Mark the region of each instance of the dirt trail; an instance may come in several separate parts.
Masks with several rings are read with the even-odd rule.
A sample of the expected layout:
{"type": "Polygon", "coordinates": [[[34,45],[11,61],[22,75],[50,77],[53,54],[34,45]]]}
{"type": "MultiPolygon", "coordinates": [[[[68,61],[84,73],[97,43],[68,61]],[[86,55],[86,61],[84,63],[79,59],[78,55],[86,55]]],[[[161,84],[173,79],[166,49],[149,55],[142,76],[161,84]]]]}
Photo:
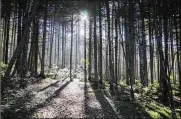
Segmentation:
{"type": "MultiPolygon", "coordinates": [[[[91,88],[95,86],[88,82],[84,82],[84,76],[83,71],[79,71],[74,77],[73,81],[70,81],[69,77],[69,73],[68,69],[61,69],[58,73],[56,79],[52,78],[47,78],[43,80],[38,80],[38,82],[30,83],[28,85],[25,89],[21,89],[17,88],[12,90],[8,89],[6,95],[2,102],[2,113],[3,119],[27,118],[111,118],[109,119],[118,118],[150,118],[148,114],[144,111],[141,105],[135,101],[129,101],[129,96],[125,94],[120,97],[123,97],[119,100],[120,96],[111,96],[108,90],[105,89],[103,90],[91,88]]],[[[29,77],[28,81],[34,81],[35,79],[29,77]]]]}
{"type": "Polygon", "coordinates": [[[93,118],[97,117],[98,118],[117,118],[116,114],[108,103],[109,103],[106,99],[102,94],[101,92],[93,90],[88,81],[85,85],[85,82],[82,81],[85,79],[81,78],[84,76],[82,72],[79,72],[76,77],[73,81],[69,81],[69,79],[68,78],[63,81],[55,80],[53,81],[54,83],[46,88],[44,86],[43,90],[38,91],[37,95],[42,96],[38,93],[43,93],[47,92],[48,93],[52,92],[53,89],[54,91],[53,95],[49,96],[45,101],[47,101],[44,105],[37,109],[32,113],[31,117],[46,118],[87,118],[85,117],[93,118]]]}
{"type": "MultiPolygon", "coordinates": [[[[2,119],[12,119],[21,118],[25,119],[32,118],[107,118],[111,119],[116,118],[120,118],[127,119],[125,118],[142,119],[147,119],[151,118],[147,111],[148,111],[149,107],[147,107],[147,101],[137,99],[136,101],[131,101],[128,94],[123,89],[116,93],[116,95],[110,95],[110,93],[106,86],[104,90],[96,89],[92,87],[96,87],[89,82],[84,82],[84,76],[83,71],[79,71],[78,73],[73,75],[74,77],[73,81],[70,81],[68,69],[60,69],[57,74],[56,79],[52,78],[48,78],[41,80],[33,78],[27,78],[26,80],[31,81],[25,89],[14,88],[7,90],[1,104],[2,110],[2,119]]],[[[159,113],[162,117],[166,117],[163,114],[159,113]]],[[[153,112],[156,111],[153,109],[149,109],[153,112]]],[[[50,76],[54,77],[52,72],[50,76]]]]}

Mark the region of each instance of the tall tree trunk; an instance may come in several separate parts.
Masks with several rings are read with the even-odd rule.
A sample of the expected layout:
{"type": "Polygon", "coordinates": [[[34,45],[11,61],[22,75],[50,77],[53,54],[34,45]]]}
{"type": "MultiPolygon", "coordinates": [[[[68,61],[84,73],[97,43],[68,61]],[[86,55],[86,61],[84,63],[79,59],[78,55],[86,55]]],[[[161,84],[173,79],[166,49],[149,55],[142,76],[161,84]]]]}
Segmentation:
{"type": "Polygon", "coordinates": [[[114,49],[115,51],[114,44],[114,9],[115,5],[114,0],[112,0],[112,4],[111,13],[111,37],[110,35],[111,39],[111,48],[112,62],[112,68],[113,72],[112,70],[113,75],[112,73],[113,82],[114,84],[116,80],[115,79],[115,66],[114,62],[115,64],[114,59],[114,49]]]}
{"type": "MultiPolygon", "coordinates": [[[[71,19],[71,44],[70,57],[70,81],[74,80],[72,78],[72,57],[73,43],[73,14],[72,12],[71,19]]],[[[62,45],[63,45],[63,44],[62,43],[62,45]]]]}
{"type": "Polygon", "coordinates": [[[148,86],[148,82],[147,69],[147,60],[146,51],[146,47],[145,32],[145,23],[144,18],[145,20],[144,16],[145,18],[144,11],[144,4],[142,1],[140,4],[140,11],[141,23],[140,27],[141,25],[140,33],[141,31],[140,36],[141,34],[140,41],[140,45],[139,43],[140,51],[139,53],[140,57],[140,74],[141,82],[143,86],[148,86]]]}
{"type": "MultiPolygon", "coordinates": [[[[23,1],[19,0],[18,1],[18,6],[19,4],[18,13],[18,27],[17,40],[17,44],[18,46],[22,38],[22,15],[23,17],[22,12],[22,3],[21,2],[23,1]]],[[[17,71],[17,74],[20,74],[21,65],[20,67],[21,63],[20,64],[21,61],[21,55],[17,57],[16,63],[15,67],[16,65],[14,73],[17,71]]]]}
{"type": "Polygon", "coordinates": [[[152,38],[151,33],[151,13],[150,9],[152,9],[150,7],[151,1],[149,0],[148,6],[149,20],[149,43],[150,57],[150,77],[152,85],[154,80],[153,79],[153,42],[151,38],[152,38]]]}
{"type": "MultiPolygon", "coordinates": [[[[9,51],[8,53],[9,47],[9,38],[10,24],[10,17],[11,9],[10,8],[12,7],[9,7],[7,13],[5,20],[6,25],[5,30],[6,32],[5,37],[5,41],[6,45],[4,46],[5,48],[5,64],[8,64],[8,57],[9,53],[8,55],[9,51]]],[[[9,2],[9,4],[10,4],[10,3],[9,2]]]]}
{"type": "Polygon", "coordinates": [[[42,57],[41,66],[40,77],[45,78],[45,71],[44,73],[45,65],[45,53],[46,39],[46,34],[47,20],[47,15],[48,9],[47,11],[48,2],[44,3],[46,4],[45,7],[44,23],[43,24],[43,35],[42,48],[42,57]]]}
{"type": "Polygon", "coordinates": [[[39,47],[38,49],[39,44],[38,46],[39,38],[39,20],[37,16],[35,23],[36,21],[36,35],[35,39],[36,37],[35,42],[35,49],[34,53],[35,51],[34,57],[35,55],[35,61],[34,59],[35,63],[35,76],[37,76],[38,71],[37,73],[38,65],[38,55],[39,47]]]}
{"type": "Polygon", "coordinates": [[[57,26],[55,22],[55,26],[54,40],[54,55],[53,59],[54,57],[54,63],[56,67],[57,55],[57,27],[56,26],[57,26]]]}
{"type": "Polygon", "coordinates": [[[77,70],[78,60],[78,22],[76,22],[76,40],[75,38],[76,42],[76,46],[75,53],[76,53],[75,58],[75,72],[77,70]]]}
{"type": "Polygon", "coordinates": [[[98,85],[98,73],[97,66],[98,68],[97,63],[98,65],[97,60],[97,36],[96,31],[97,33],[96,22],[96,7],[97,9],[96,5],[96,1],[94,4],[94,11],[95,9],[94,14],[94,68],[95,72],[94,76],[95,74],[94,80],[96,84],[96,88],[98,85]]]}
{"type": "MultiPolygon", "coordinates": [[[[3,45],[2,40],[0,40],[0,52],[1,50],[0,57],[0,63],[2,60],[2,43],[3,45]]],[[[0,1],[0,26],[2,26],[1,11],[1,7],[2,3],[1,5],[1,0],[0,1]]],[[[2,32],[0,30],[0,38],[2,36],[2,32]]],[[[0,71],[1,73],[1,69],[0,67],[0,71]]],[[[1,113],[0,116],[1,118],[1,113]]],[[[1,97],[1,93],[0,95],[1,97]]],[[[1,83],[1,80],[0,82],[1,83]]],[[[0,84],[0,85],[1,85],[2,84],[0,84]]]]}
{"type": "Polygon", "coordinates": [[[65,25],[66,24],[62,23],[62,69],[65,68],[64,65],[64,57],[65,59],[64,51],[64,47],[65,33],[65,25]]]}
{"type": "MultiPolygon", "coordinates": [[[[179,68],[179,80],[180,92],[181,95],[181,56],[180,57],[180,58],[178,62],[180,62],[180,64],[178,68],[179,68]]],[[[181,2],[179,0],[179,7],[180,5],[179,10],[179,22],[180,20],[179,24],[180,22],[180,28],[179,26],[180,32],[180,41],[181,41],[181,2]]],[[[179,49],[181,55],[181,43],[181,42],[180,43],[180,48],[179,49]]],[[[178,52],[178,51],[177,50],[177,52],[178,52]]]]}
{"type": "Polygon", "coordinates": [[[130,32],[129,36],[130,35],[128,40],[129,40],[128,52],[129,66],[129,70],[128,74],[130,79],[129,82],[130,80],[130,87],[131,85],[130,94],[131,98],[134,99],[133,83],[134,81],[134,50],[131,49],[134,49],[135,41],[135,35],[134,28],[135,30],[134,25],[134,9],[132,9],[134,5],[134,3],[130,0],[129,1],[129,10],[128,14],[129,13],[128,17],[129,25],[129,34],[130,32]]]}
{"type": "MultiPolygon", "coordinates": [[[[52,55],[53,45],[54,39],[54,35],[55,23],[54,25],[55,20],[55,16],[54,15],[54,20],[52,22],[52,27],[51,34],[50,47],[50,54],[49,65],[49,69],[52,68],[52,55]]],[[[54,14],[55,14],[55,13],[54,12],[54,14]]]]}
{"type": "Polygon", "coordinates": [[[58,34],[58,55],[57,62],[57,66],[60,67],[60,60],[59,62],[60,58],[60,31],[61,33],[60,28],[60,24],[59,22],[58,31],[59,31],[58,34]]]}
{"type": "Polygon", "coordinates": [[[3,80],[8,80],[11,72],[11,70],[15,62],[17,57],[20,56],[20,55],[22,51],[22,49],[26,42],[25,43],[27,36],[30,26],[32,19],[35,17],[37,9],[38,9],[39,4],[39,0],[35,0],[34,4],[31,9],[30,15],[26,18],[26,24],[24,28],[22,39],[15,50],[12,57],[10,61],[7,69],[3,78],[3,80]]]}
{"type": "Polygon", "coordinates": [[[80,64],[81,56],[81,47],[80,46],[82,45],[80,41],[81,40],[80,37],[80,20],[78,20],[78,55],[79,53],[78,57],[78,61],[80,64]]]}
{"type": "Polygon", "coordinates": [[[64,64],[63,63],[65,69],[66,66],[66,54],[65,56],[66,52],[66,42],[67,36],[67,32],[66,28],[67,30],[67,25],[65,23],[65,31],[64,44],[65,45],[64,48],[64,58],[63,62],[64,64]]]}
{"type": "Polygon", "coordinates": [[[118,77],[118,27],[117,29],[118,23],[118,18],[115,18],[115,83],[117,87],[118,77]]]}
{"type": "MultiPolygon", "coordinates": [[[[128,33],[129,33],[129,26],[128,28],[129,24],[128,18],[128,14],[129,13],[125,14],[124,19],[124,30],[125,34],[124,32],[125,36],[125,45],[124,47],[123,40],[122,38],[122,46],[125,59],[126,65],[125,64],[126,68],[126,84],[129,85],[130,84],[129,77],[129,41],[130,37],[128,33]],[[124,49],[125,46],[125,51],[124,49]]],[[[125,11],[127,11],[127,7],[125,5],[125,11]]],[[[125,0],[125,4],[127,4],[127,0],[125,0]]]]}
{"type": "Polygon", "coordinates": [[[111,66],[113,66],[112,61],[112,53],[111,49],[112,51],[111,47],[111,43],[110,30],[110,13],[109,2],[110,1],[106,0],[106,8],[107,16],[108,30],[107,28],[108,32],[108,36],[107,39],[108,37],[109,49],[109,75],[110,79],[109,77],[110,81],[110,90],[113,91],[113,80],[114,82],[113,75],[114,75],[113,71],[113,67],[111,66]]]}
{"type": "Polygon", "coordinates": [[[164,61],[165,69],[165,79],[163,81],[164,92],[163,92],[165,99],[170,98],[169,99],[172,111],[172,118],[175,119],[176,119],[175,109],[173,99],[172,87],[170,81],[170,73],[169,69],[168,54],[168,19],[167,15],[168,11],[167,13],[168,6],[167,8],[168,2],[169,1],[165,1],[163,7],[164,5],[163,21],[164,19],[164,30],[165,46],[165,63],[164,61]],[[166,97],[167,95],[167,98],[166,97]]]}
{"type": "Polygon", "coordinates": [[[86,45],[86,28],[87,24],[86,26],[86,20],[84,20],[84,61],[85,59],[84,64],[84,72],[85,78],[85,82],[87,82],[87,65],[86,67],[87,64],[86,53],[87,55],[86,50],[87,46],[86,45]]]}
{"type": "Polygon", "coordinates": [[[92,67],[91,66],[92,62],[91,58],[92,50],[92,39],[91,41],[92,37],[92,20],[90,15],[89,17],[89,51],[88,56],[89,54],[88,59],[89,62],[88,67],[88,80],[91,80],[91,71],[92,67]]]}
{"type": "Polygon", "coordinates": [[[103,84],[103,80],[102,69],[102,62],[103,64],[102,59],[102,12],[101,14],[102,8],[101,10],[102,6],[101,7],[102,0],[99,0],[99,38],[100,36],[99,41],[100,39],[99,48],[99,70],[100,84],[103,84]]]}
{"type": "MultiPolygon", "coordinates": [[[[1,16],[1,0],[0,1],[0,27],[2,23],[1,16]]],[[[0,51],[2,51],[2,41],[0,39],[0,51]]],[[[0,52],[0,64],[2,60],[2,54],[0,52]]],[[[1,93],[0,94],[0,98],[1,96],[2,91],[4,90],[0,89],[1,93]]],[[[0,79],[0,86],[2,84],[1,81],[1,76],[0,79]]],[[[1,32],[0,30],[0,37],[2,33],[1,32]]],[[[0,67],[0,71],[1,73],[1,69],[0,67]]],[[[0,116],[1,118],[1,113],[0,116]]]]}
{"type": "MultiPolygon", "coordinates": [[[[28,69],[27,60],[28,48],[29,36],[29,32],[27,35],[27,38],[25,42],[26,42],[23,48],[21,59],[21,63],[19,64],[22,64],[21,67],[22,65],[21,70],[22,68],[20,76],[22,79],[26,76],[28,69]]],[[[29,2],[31,1],[27,1],[27,5],[24,5],[23,9],[23,13],[25,14],[29,12],[26,10],[26,6],[28,9],[30,7],[29,4],[30,6],[29,2]]],[[[25,17],[27,16],[24,16],[23,19],[23,24],[22,30],[23,32],[24,28],[26,22],[25,21],[25,17]]]]}

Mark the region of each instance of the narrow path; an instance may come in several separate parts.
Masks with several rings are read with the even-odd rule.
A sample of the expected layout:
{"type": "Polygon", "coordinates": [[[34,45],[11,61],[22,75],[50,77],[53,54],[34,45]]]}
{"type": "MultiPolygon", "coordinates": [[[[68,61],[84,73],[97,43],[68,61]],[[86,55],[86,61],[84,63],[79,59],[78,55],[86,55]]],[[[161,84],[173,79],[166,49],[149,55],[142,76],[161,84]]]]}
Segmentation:
{"type": "MultiPolygon", "coordinates": [[[[24,89],[11,90],[7,90],[7,98],[3,99],[2,104],[2,111],[3,119],[26,118],[111,118],[109,119],[118,118],[149,118],[149,115],[144,111],[142,106],[136,102],[127,100],[130,96],[124,95],[120,97],[125,98],[124,101],[121,98],[120,102],[117,96],[111,96],[107,90],[102,90],[93,88],[94,86],[89,82],[84,82],[84,75],[82,71],[79,71],[71,82],[69,78],[69,73],[68,69],[59,69],[56,79],[52,78],[47,78],[43,80],[39,80],[38,82],[31,83],[24,89]]],[[[29,77],[28,81],[34,81],[35,79],[29,77]]]]}
{"type": "Polygon", "coordinates": [[[159,113],[160,117],[166,118],[170,113],[166,112],[161,112],[162,108],[159,111],[158,106],[152,107],[155,105],[146,105],[153,102],[145,99],[138,99],[134,101],[131,101],[128,94],[122,89],[115,94],[117,95],[111,95],[107,89],[102,90],[93,88],[95,86],[89,82],[84,82],[84,75],[82,71],[80,71],[76,74],[74,74],[75,78],[71,82],[69,78],[69,73],[68,69],[60,69],[57,74],[56,79],[52,78],[48,78],[41,80],[33,78],[24,79],[30,81],[29,85],[25,89],[13,88],[13,90],[9,89],[6,92],[4,98],[2,98],[1,106],[2,112],[2,119],[9,119],[22,118],[22,117],[26,119],[31,118],[107,118],[111,119],[116,118],[120,118],[127,119],[125,118],[143,119],[157,118],[159,113]],[[149,113],[148,115],[148,110],[152,114],[151,118],[149,113]],[[157,116],[155,112],[158,112],[157,116]]]}
{"type": "MultiPolygon", "coordinates": [[[[85,75],[81,72],[77,74],[76,78],[74,78],[74,80],[70,82],[68,78],[62,82],[58,81],[59,80],[52,81],[55,82],[51,84],[44,88],[40,89],[36,95],[42,91],[45,92],[51,92],[51,90],[54,90],[55,92],[45,100],[47,104],[44,104],[35,110],[33,112],[31,116],[31,117],[46,118],[88,118],[86,117],[92,118],[96,118],[94,117],[101,118],[115,118],[117,117],[111,106],[107,100],[100,91],[93,90],[89,82],[85,83],[83,78],[81,78],[85,75]],[[50,89],[53,88],[55,89],[50,89]]],[[[40,93],[39,96],[41,96],[40,93]]]]}

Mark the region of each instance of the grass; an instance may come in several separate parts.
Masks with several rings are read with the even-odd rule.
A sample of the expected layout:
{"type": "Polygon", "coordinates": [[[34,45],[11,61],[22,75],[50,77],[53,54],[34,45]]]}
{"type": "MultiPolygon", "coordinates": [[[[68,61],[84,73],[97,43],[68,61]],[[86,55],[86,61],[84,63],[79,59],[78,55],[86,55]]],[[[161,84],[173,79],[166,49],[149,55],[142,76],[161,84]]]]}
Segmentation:
{"type": "MultiPolygon", "coordinates": [[[[136,116],[136,118],[144,118],[144,117],[148,118],[149,117],[154,119],[158,119],[162,118],[167,119],[171,119],[172,117],[172,112],[171,108],[167,105],[162,104],[162,102],[158,102],[158,100],[156,100],[151,97],[156,96],[158,97],[158,86],[159,88],[158,82],[155,82],[154,84],[147,86],[149,87],[142,88],[142,87],[138,81],[136,85],[133,86],[135,87],[134,89],[139,91],[136,93],[134,93],[139,95],[135,100],[135,101],[128,100],[129,94],[128,94],[123,91],[129,91],[129,86],[124,83],[126,82],[120,81],[119,80],[119,85],[122,92],[122,102],[120,101],[116,101],[118,106],[118,108],[122,114],[126,116],[123,117],[130,118],[135,118],[134,116],[136,116]]],[[[181,118],[179,114],[181,111],[177,105],[175,110],[176,114],[176,118],[179,119],[181,118]]],[[[175,93],[178,93],[176,90],[175,93]]],[[[118,97],[117,99],[119,99],[118,97]]]]}
{"type": "Polygon", "coordinates": [[[148,112],[148,114],[152,117],[150,118],[157,119],[161,118],[161,115],[157,112],[150,110],[146,111],[148,112]]]}

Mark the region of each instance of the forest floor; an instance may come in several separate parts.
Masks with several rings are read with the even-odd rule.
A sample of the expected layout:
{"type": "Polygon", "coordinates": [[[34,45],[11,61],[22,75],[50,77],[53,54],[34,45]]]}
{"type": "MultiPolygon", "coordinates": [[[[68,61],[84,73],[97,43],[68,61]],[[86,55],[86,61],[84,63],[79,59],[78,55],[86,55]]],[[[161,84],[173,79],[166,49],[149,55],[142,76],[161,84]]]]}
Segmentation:
{"type": "MultiPolygon", "coordinates": [[[[14,118],[24,118],[22,119],[29,118],[111,118],[109,119],[116,118],[124,118],[122,119],[130,118],[139,119],[143,118],[147,119],[157,117],[158,115],[163,118],[168,118],[161,112],[155,115],[154,111],[148,110],[148,108],[145,109],[143,106],[143,102],[139,104],[139,101],[131,101],[128,97],[127,93],[122,93],[121,97],[120,95],[115,96],[111,96],[110,92],[106,89],[95,89],[92,83],[84,81],[84,73],[80,70],[74,76],[73,82],[69,80],[68,74],[68,70],[60,70],[57,75],[55,79],[53,78],[48,78],[41,80],[37,82],[31,83],[24,89],[18,90],[20,89],[14,90],[7,90],[6,95],[2,100],[2,117],[7,119],[14,118]],[[153,113],[151,117],[149,112],[153,113]]],[[[149,108],[159,108],[153,105],[149,108]]]]}

